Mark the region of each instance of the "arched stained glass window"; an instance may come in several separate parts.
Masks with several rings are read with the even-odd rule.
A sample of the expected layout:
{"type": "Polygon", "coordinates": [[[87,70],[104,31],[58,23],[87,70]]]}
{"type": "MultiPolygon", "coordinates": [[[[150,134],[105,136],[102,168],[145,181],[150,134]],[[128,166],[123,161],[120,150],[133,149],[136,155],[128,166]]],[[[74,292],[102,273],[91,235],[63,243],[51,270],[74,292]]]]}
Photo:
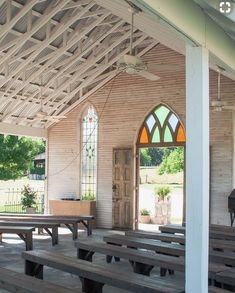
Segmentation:
{"type": "Polygon", "coordinates": [[[151,145],[166,146],[173,145],[175,146],[180,145],[184,145],[185,141],[185,134],[184,129],[181,123],[176,114],[171,111],[167,106],[161,104],[155,108],[146,118],[140,130],[137,144],[140,146],[147,146],[151,145]]]}
{"type": "Polygon", "coordinates": [[[97,176],[97,149],[98,117],[93,106],[89,106],[84,113],[82,120],[82,143],[81,178],[81,192],[83,198],[96,198],[97,176]]]}

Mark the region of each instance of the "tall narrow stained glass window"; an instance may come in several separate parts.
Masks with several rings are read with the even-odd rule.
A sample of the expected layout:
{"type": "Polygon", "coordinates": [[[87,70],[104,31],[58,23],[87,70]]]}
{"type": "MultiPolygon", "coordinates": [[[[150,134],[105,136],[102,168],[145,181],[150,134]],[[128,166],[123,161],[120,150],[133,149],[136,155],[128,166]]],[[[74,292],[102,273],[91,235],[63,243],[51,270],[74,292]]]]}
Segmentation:
{"type": "Polygon", "coordinates": [[[138,140],[138,146],[145,146],[154,145],[159,146],[180,145],[184,145],[185,141],[185,134],[184,129],[181,123],[176,114],[171,111],[166,105],[161,104],[152,110],[150,114],[146,118],[140,129],[138,140]]]}
{"type": "Polygon", "coordinates": [[[91,199],[96,197],[97,177],[97,145],[98,121],[98,117],[93,106],[89,106],[85,112],[82,121],[82,149],[81,172],[81,187],[82,197],[91,199]]]}

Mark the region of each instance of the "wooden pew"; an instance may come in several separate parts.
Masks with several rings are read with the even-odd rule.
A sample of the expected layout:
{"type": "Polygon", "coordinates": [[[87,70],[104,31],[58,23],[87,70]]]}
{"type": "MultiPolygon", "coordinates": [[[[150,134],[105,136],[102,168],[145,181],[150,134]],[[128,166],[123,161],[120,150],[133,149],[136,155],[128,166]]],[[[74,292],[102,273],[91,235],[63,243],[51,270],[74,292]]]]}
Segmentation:
{"type": "MultiPolygon", "coordinates": [[[[235,285],[235,268],[230,268],[230,269],[226,271],[226,274],[225,272],[221,272],[216,274],[216,280],[219,284],[220,282],[223,288],[224,285],[229,285],[234,287],[235,285]]],[[[234,290],[233,291],[234,293],[234,290]]]]}
{"type": "MultiPolygon", "coordinates": [[[[183,235],[172,234],[155,232],[134,231],[126,231],[125,234],[126,236],[139,238],[150,239],[159,240],[165,242],[174,243],[185,244],[185,236],[183,235]]],[[[235,249],[235,241],[229,240],[215,239],[211,238],[209,242],[209,248],[215,250],[219,250],[224,251],[222,250],[230,251],[234,251],[235,249]]]]}
{"type": "Polygon", "coordinates": [[[179,235],[164,233],[154,232],[136,231],[126,231],[125,234],[127,236],[140,238],[149,239],[159,240],[167,242],[175,242],[181,244],[185,244],[185,236],[183,235],[179,235]]]}
{"type": "Polygon", "coordinates": [[[174,270],[184,272],[185,268],[185,263],[184,258],[172,257],[172,256],[157,254],[153,252],[143,251],[114,245],[107,244],[104,242],[96,242],[93,240],[80,240],[75,242],[75,246],[77,249],[77,258],[85,260],[92,261],[92,257],[94,253],[100,253],[106,255],[106,259],[109,264],[112,260],[113,256],[117,262],[120,258],[129,260],[134,272],[140,274],[149,275],[154,266],[155,266],[170,270],[174,270]]]}
{"type": "Polygon", "coordinates": [[[211,286],[209,286],[208,291],[208,293],[231,293],[231,291],[225,290],[217,287],[211,286]]]}
{"type": "Polygon", "coordinates": [[[26,227],[22,226],[18,227],[0,226],[0,241],[2,241],[2,235],[3,233],[10,234],[17,234],[25,243],[26,250],[32,250],[33,248],[32,232],[36,229],[33,227],[26,227]]]}
{"type": "Polygon", "coordinates": [[[7,292],[18,293],[43,293],[41,292],[50,293],[81,293],[83,292],[77,289],[75,290],[70,289],[50,283],[46,281],[34,278],[20,273],[9,270],[4,268],[0,268],[0,288],[9,291],[7,292]]]}
{"type": "Polygon", "coordinates": [[[25,261],[25,274],[33,276],[43,279],[43,267],[44,265],[70,273],[79,276],[82,282],[83,288],[83,292],[88,293],[101,293],[102,289],[105,284],[138,293],[183,293],[184,289],[177,286],[171,281],[161,278],[155,277],[154,280],[148,277],[130,272],[126,273],[111,266],[103,266],[86,261],[51,252],[40,250],[28,252],[23,252],[22,256],[25,261]]]}
{"type": "Polygon", "coordinates": [[[26,220],[28,221],[4,221],[0,220],[0,224],[2,227],[5,226],[10,227],[10,226],[14,227],[19,226],[32,227],[42,229],[44,229],[51,238],[52,240],[52,244],[53,246],[58,244],[58,227],[61,226],[57,223],[45,222],[38,221],[40,222],[32,221],[33,222],[26,220]],[[51,228],[51,232],[50,230],[51,228]]]}
{"type": "MultiPolygon", "coordinates": [[[[185,247],[182,245],[171,243],[162,242],[157,240],[149,239],[138,238],[120,235],[121,234],[111,234],[113,235],[104,236],[103,239],[106,243],[116,245],[122,246],[126,246],[130,248],[139,249],[144,249],[157,252],[156,253],[164,254],[177,257],[185,256],[185,247]]],[[[211,251],[210,254],[209,273],[209,277],[212,281],[215,277],[216,273],[229,269],[224,265],[235,265],[235,258],[231,258],[230,255],[226,255],[224,252],[211,251]]],[[[161,275],[165,275],[166,271],[161,271],[161,275]]]]}
{"type": "Polygon", "coordinates": [[[45,215],[41,215],[25,214],[18,216],[9,214],[5,215],[1,214],[0,219],[0,220],[9,221],[31,221],[31,222],[35,221],[37,222],[41,221],[55,223],[62,225],[64,225],[72,232],[73,240],[77,239],[78,235],[78,224],[81,223],[84,225],[87,230],[87,234],[88,236],[92,235],[92,224],[94,220],[94,216],[87,216],[83,215],[79,216],[61,216],[45,215]]]}
{"type": "MultiPolygon", "coordinates": [[[[216,229],[210,228],[209,235],[209,236],[211,239],[215,239],[228,240],[235,241],[235,234],[233,231],[220,229],[216,229]]],[[[177,233],[182,234],[184,235],[186,231],[185,227],[178,225],[170,225],[170,224],[168,225],[160,226],[159,229],[162,233],[166,233],[175,234],[177,233]]]]}

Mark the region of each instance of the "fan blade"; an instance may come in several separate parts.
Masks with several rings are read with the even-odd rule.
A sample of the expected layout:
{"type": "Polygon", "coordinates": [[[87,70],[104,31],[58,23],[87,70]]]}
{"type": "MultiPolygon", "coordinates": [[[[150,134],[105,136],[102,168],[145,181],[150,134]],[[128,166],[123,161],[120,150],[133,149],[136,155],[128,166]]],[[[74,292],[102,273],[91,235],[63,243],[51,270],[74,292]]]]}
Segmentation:
{"type": "Polygon", "coordinates": [[[235,111],[235,106],[223,106],[222,108],[226,110],[231,110],[235,111]]]}
{"type": "Polygon", "coordinates": [[[147,65],[148,69],[152,70],[156,70],[171,71],[176,71],[183,70],[185,66],[182,64],[153,64],[147,63],[147,65]]]}
{"type": "Polygon", "coordinates": [[[136,74],[141,76],[147,79],[152,81],[156,81],[160,79],[160,77],[149,72],[144,70],[145,71],[136,72],[136,74]]]}

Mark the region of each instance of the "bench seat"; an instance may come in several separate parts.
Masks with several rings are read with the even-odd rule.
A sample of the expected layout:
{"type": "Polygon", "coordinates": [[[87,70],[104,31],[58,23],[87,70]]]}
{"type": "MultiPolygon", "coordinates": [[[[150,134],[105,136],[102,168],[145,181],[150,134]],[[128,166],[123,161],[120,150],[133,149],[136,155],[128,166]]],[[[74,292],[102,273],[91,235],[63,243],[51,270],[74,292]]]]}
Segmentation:
{"type": "Polygon", "coordinates": [[[231,293],[231,291],[225,290],[224,289],[212,286],[209,286],[208,291],[208,293],[231,293]]]}
{"type": "Polygon", "coordinates": [[[8,226],[8,227],[12,226],[16,227],[17,226],[23,226],[28,227],[26,226],[42,229],[44,229],[52,239],[52,244],[53,246],[58,244],[58,227],[61,225],[57,223],[48,222],[44,222],[40,221],[39,222],[33,221],[27,221],[29,220],[23,221],[4,221],[0,220],[0,225],[3,226],[8,226]],[[50,228],[51,230],[51,231],[49,230],[50,228]]]}
{"type": "Polygon", "coordinates": [[[27,227],[20,225],[22,226],[17,227],[7,226],[0,226],[0,239],[2,242],[2,235],[3,233],[10,234],[17,234],[25,243],[26,250],[32,250],[33,248],[32,232],[36,229],[33,227],[27,227]]]}
{"type": "Polygon", "coordinates": [[[40,250],[36,250],[38,251],[24,252],[23,251],[22,256],[25,261],[25,273],[29,275],[33,275],[39,278],[43,278],[43,265],[47,266],[67,272],[79,276],[82,282],[84,293],[101,293],[104,285],[105,284],[138,293],[179,293],[184,292],[184,289],[178,287],[171,281],[156,276],[153,280],[146,276],[144,276],[130,272],[126,273],[111,266],[94,264],[84,260],[76,259],[61,254],[40,250]]]}
{"type": "Polygon", "coordinates": [[[129,261],[133,268],[134,272],[146,275],[150,275],[150,273],[154,266],[157,266],[166,269],[170,270],[174,270],[184,272],[185,268],[185,263],[184,258],[182,258],[159,254],[154,253],[154,252],[138,250],[133,249],[114,245],[107,244],[104,242],[96,242],[92,240],[80,240],[74,243],[77,250],[77,257],[88,261],[92,261],[92,256],[95,252],[105,254],[107,262],[110,263],[113,256],[117,262],[121,258],[129,260],[129,261]]]}
{"type": "Polygon", "coordinates": [[[77,289],[75,290],[70,289],[42,280],[37,279],[26,275],[3,268],[0,268],[0,288],[8,291],[14,293],[69,293],[79,293],[83,292],[77,289]]]}
{"type": "Polygon", "coordinates": [[[38,222],[42,221],[47,222],[57,223],[61,225],[63,224],[71,231],[73,236],[73,240],[77,239],[78,235],[77,231],[78,229],[78,224],[81,223],[84,225],[87,230],[87,234],[88,236],[92,235],[92,224],[95,218],[91,215],[66,216],[62,215],[61,216],[57,215],[45,215],[25,214],[18,216],[17,216],[13,214],[3,214],[5,215],[0,215],[0,220],[9,221],[29,221],[33,222],[34,221],[38,222]]]}

